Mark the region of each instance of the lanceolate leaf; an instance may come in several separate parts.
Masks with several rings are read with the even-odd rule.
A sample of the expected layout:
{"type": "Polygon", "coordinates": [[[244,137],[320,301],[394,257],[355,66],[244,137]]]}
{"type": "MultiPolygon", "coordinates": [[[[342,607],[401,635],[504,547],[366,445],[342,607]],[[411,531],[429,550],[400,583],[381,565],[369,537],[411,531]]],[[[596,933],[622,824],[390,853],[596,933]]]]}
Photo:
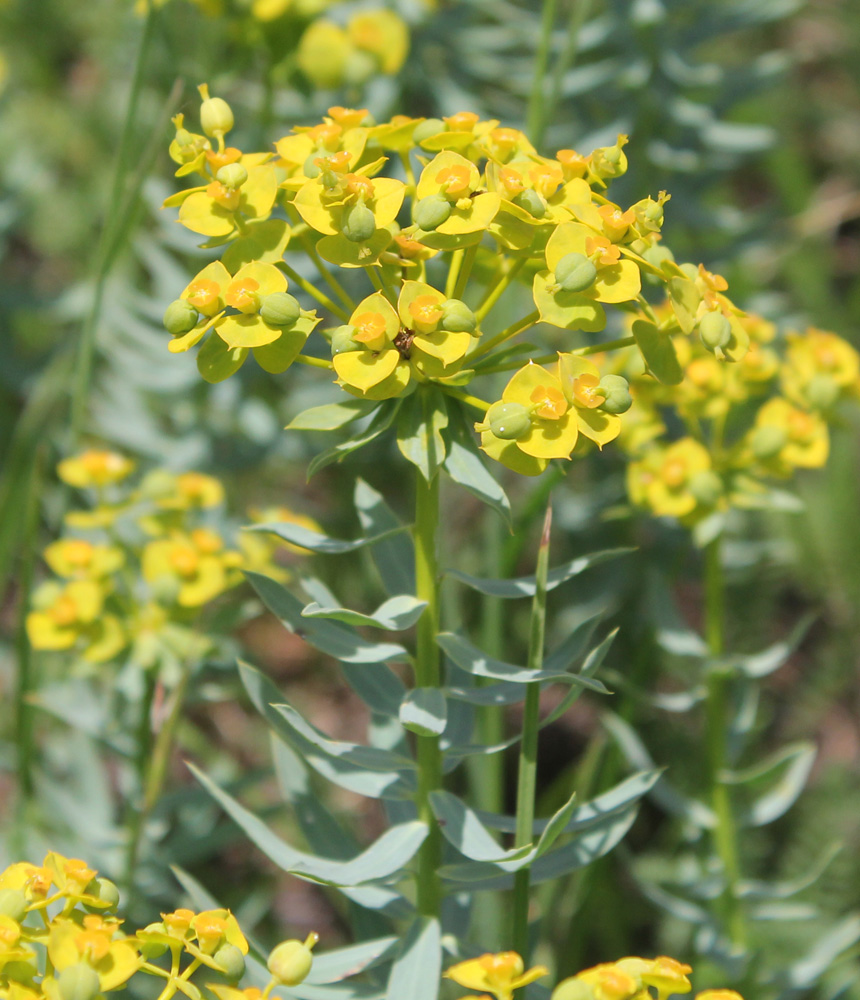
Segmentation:
{"type": "Polygon", "coordinates": [[[403,526],[385,502],[381,494],[360,478],[355,482],[354,501],[364,534],[378,538],[370,551],[386,591],[392,595],[415,592],[414,549],[409,532],[395,533],[394,530],[403,526]]]}
{"type": "Polygon", "coordinates": [[[375,413],[369,425],[365,429],[354,436],[317,455],[309,464],[307,478],[309,479],[318,471],[334,462],[340,461],[348,455],[359,449],[379,437],[392,425],[401,405],[401,399],[385,401],[375,413]]]}
{"type": "Polygon", "coordinates": [[[386,1000],[435,1000],[438,994],[442,960],[441,933],[439,922],[435,918],[417,917],[403,939],[397,956],[392,966],[386,993],[386,1000]]]}
{"type": "Polygon", "coordinates": [[[443,692],[436,688],[415,688],[407,692],[400,707],[399,718],[402,725],[407,729],[420,735],[437,736],[444,732],[447,724],[447,706],[443,692]]]}
{"type": "Polygon", "coordinates": [[[300,524],[289,522],[282,523],[259,524],[248,527],[244,530],[274,534],[286,541],[305,549],[324,554],[340,554],[354,551],[376,543],[404,530],[404,526],[397,526],[375,535],[366,536],[355,540],[334,539],[319,533],[300,524]]]}
{"type": "Polygon", "coordinates": [[[403,401],[397,425],[397,444],[404,457],[418,468],[429,483],[446,457],[446,448],[442,432],[449,422],[444,394],[426,386],[413,393],[403,401]]]}
{"type": "Polygon", "coordinates": [[[279,838],[260,820],[191,764],[190,768],[200,782],[250,838],[272,861],[284,870],[303,878],[337,886],[356,886],[390,877],[400,870],[415,854],[428,833],[426,825],[419,820],[391,827],[372,845],[356,857],[347,861],[317,857],[295,849],[279,838]]]}
{"type": "Polygon", "coordinates": [[[359,418],[368,415],[380,405],[378,401],[355,398],[349,399],[307,409],[296,415],[287,426],[287,430],[329,431],[338,429],[359,418]]]}
{"type": "Polygon", "coordinates": [[[786,662],[791,655],[798,647],[815,619],[815,615],[808,615],[801,619],[788,636],[759,653],[729,658],[727,662],[745,676],[755,679],[764,677],[772,673],[786,662]]]}
{"type": "MultiPolygon", "coordinates": [[[[443,791],[431,792],[431,805],[444,836],[460,853],[474,861],[500,863],[517,862],[534,855],[532,845],[507,850],[503,849],[483,825],[475,812],[453,794],[443,791]]],[[[521,865],[514,864],[505,870],[514,871],[521,865]]]]}
{"type": "Polygon", "coordinates": [[[803,790],[815,759],[816,749],[812,743],[799,742],[783,748],[758,765],[741,771],[727,772],[722,775],[722,780],[749,788],[754,795],[758,785],[770,786],[750,802],[747,808],[739,817],[739,822],[749,826],[760,826],[768,824],[783,815],[795,802],[803,790]]]}
{"type": "Polygon", "coordinates": [[[324,607],[315,602],[305,607],[300,614],[306,618],[335,620],[355,626],[373,627],[389,631],[401,631],[412,627],[421,615],[427,603],[409,595],[398,595],[386,601],[370,614],[365,614],[340,607],[324,607]]]}
{"type": "MultiPolygon", "coordinates": [[[[457,570],[447,570],[446,575],[458,580],[471,588],[489,596],[509,599],[535,596],[535,576],[529,576],[506,580],[486,579],[475,577],[457,570]]],[[[551,590],[589,568],[605,561],[635,551],[630,548],[619,548],[597,552],[576,558],[548,571],[547,590],[551,590]]]]}
{"type": "Polygon", "coordinates": [[[510,526],[511,520],[510,502],[502,487],[487,469],[478,449],[473,432],[466,422],[459,406],[449,406],[449,424],[446,435],[447,451],[443,467],[452,480],[465,488],[497,511],[510,526]]]}

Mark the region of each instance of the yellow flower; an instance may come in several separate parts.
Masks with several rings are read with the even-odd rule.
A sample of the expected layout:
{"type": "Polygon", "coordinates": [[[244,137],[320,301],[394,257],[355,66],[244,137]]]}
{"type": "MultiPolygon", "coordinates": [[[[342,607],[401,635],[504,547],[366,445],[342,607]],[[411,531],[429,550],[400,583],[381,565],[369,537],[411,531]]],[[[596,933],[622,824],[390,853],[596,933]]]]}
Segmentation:
{"type": "Polygon", "coordinates": [[[303,220],[317,232],[330,236],[340,236],[352,243],[365,243],[371,240],[377,231],[386,227],[395,221],[404,199],[406,188],[402,181],[392,178],[371,178],[360,172],[342,171],[339,167],[346,164],[347,160],[339,161],[337,155],[316,161],[320,168],[319,176],[306,182],[298,191],[293,203],[303,220]]]}
{"type": "Polygon", "coordinates": [[[503,391],[501,400],[489,408],[484,421],[475,425],[475,430],[481,432],[481,447],[490,456],[513,470],[526,475],[536,475],[543,472],[551,458],[570,458],[579,434],[577,408],[569,405],[560,377],[531,362],[513,376],[503,391]]]}
{"type": "Polygon", "coordinates": [[[487,994],[491,994],[499,1000],[510,1000],[515,990],[530,983],[548,974],[548,969],[542,966],[537,966],[525,971],[522,958],[516,952],[505,952],[496,954],[488,953],[477,958],[458,963],[447,970],[444,976],[461,986],[487,994]]]}
{"type": "Polygon", "coordinates": [[[666,956],[659,956],[649,963],[649,968],[640,972],[642,982],[646,985],[653,987],[657,990],[658,1000],[664,1000],[673,994],[689,992],[692,988],[691,984],[687,976],[692,970],[691,966],[681,963],[676,960],[666,956]]]}
{"type": "Polygon", "coordinates": [[[100,578],[116,572],[124,563],[124,554],[119,547],[100,544],[96,544],[80,538],[65,538],[52,543],[45,549],[44,559],[56,575],[66,578],[100,578]]]}
{"type": "Polygon", "coordinates": [[[249,947],[236,919],[230,911],[225,909],[216,909],[200,912],[194,916],[189,925],[196,935],[198,945],[203,954],[212,956],[224,943],[237,947],[243,955],[248,954],[249,947]]]}
{"type": "Polygon", "coordinates": [[[604,408],[607,393],[597,366],[587,359],[573,354],[559,354],[558,375],[566,398],[576,416],[579,433],[593,441],[599,448],[617,438],[621,429],[622,422],[617,413],[609,412],[604,408]]]}
{"type": "Polygon", "coordinates": [[[713,470],[710,455],[705,447],[691,438],[684,438],[666,447],[656,446],[647,450],[643,458],[630,464],[627,471],[628,492],[633,503],[649,508],[654,515],[675,517],[681,519],[696,519],[709,513],[724,502],[722,482],[713,470]]]}
{"type": "Polygon", "coordinates": [[[90,966],[97,974],[101,991],[105,992],[120,988],[137,972],[142,960],[135,947],[125,939],[116,937],[119,927],[119,921],[92,914],[83,916],[82,925],[73,920],[60,917],[52,920],[48,940],[48,954],[56,973],[62,973],[65,969],[83,962],[90,966]]]}
{"type": "Polygon", "coordinates": [[[784,398],[778,397],[768,401],[757,413],[754,426],[747,436],[746,445],[746,461],[758,462],[764,470],[773,475],[788,476],[796,468],[816,468],[824,466],[829,453],[829,437],[827,425],[821,416],[795,406],[784,398]]]}
{"type": "Polygon", "coordinates": [[[385,75],[394,75],[404,65],[409,48],[409,34],[407,25],[394,11],[386,9],[378,9],[357,13],[348,22],[347,33],[351,41],[360,51],[367,52],[374,56],[378,62],[380,72],[385,75]]]}
{"type": "Polygon", "coordinates": [[[280,185],[289,190],[297,190],[309,180],[320,175],[322,167],[315,161],[330,158],[338,154],[346,154],[341,157],[346,172],[354,170],[364,151],[369,132],[368,128],[360,124],[369,117],[366,109],[358,110],[332,107],[321,123],[311,127],[295,127],[291,135],[284,137],[274,144],[279,158],[276,162],[277,167],[286,172],[286,178],[280,185]]]}
{"type": "Polygon", "coordinates": [[[142,556],[142,570],[144,579],[154,586],[159,595],[186,608],[198,607],[213,599],[230,586],[228,571],[235,563],[235,554],[224,552],[222,539],[209,529],[197,528],[187,534],[176,532],[168,538],[154,540],[145,545],[142,556]]]}
{"type": "Polygon", "coordinates": [[[418,240],[432,246],[426,234],[433,232],[446,236],[468,236],[482,233],[487,229],[501,207],[501,196],[495,192],[486,191],[484,179],[474,164],[456,151],[446,150],[438,154],[423,170],[417,184],[413,218],[423,233],[418,240]]]}
{"type": "Polygon", "coordinates": [[[578,973],[575,979],[592,987],[594,994],[595,1000],[624,1000],[635,995],[640,988],[635,977],[614,963],[604,963],[578,973]]]}
{"type": "Polygon", "coordinates": [[[818,410],[830,410],[840,399],[850,395],[856,396],[860,387],[860,357],[855,349],[836,334],[810,327],[804,334],[789,334],[786,358],[781,374],[782,388],[788,398],[802,406],[818,410]]]}
{"type": "Polygon", "coordinates": [[[34,649],[59,651],[82,645],[84,660],[97,663],[111,659],[125,646],[126,638],[121,623],[114,615],[103,613],[105,591],[100,583],[90,579],[80,579],[62,585],[52,582],[44,584],[36,590],[33,596],[33,610],[27,615],[26,626],[28,637],[34,649]]]}
{"type": "Polygon", "coordinates": [[[58,476],[66,483],[77,488],[101,488],[118,482],[127,477],[134,468],[134,462],[118,453],[105,450],[91,449],[59,462],[57,469],[58,476]]]}
{"type": "Polygon", "coordinates": [[[362,300],[353,312],[347,325],[336,330],[332,340],[333,364],[339,383],[349,390],[369,398],[380,399],[396,396],[404,391],[412,375],[406,356],[409,349],[401,335],[399,315],[382,293],[375,293],[362,300]]]}

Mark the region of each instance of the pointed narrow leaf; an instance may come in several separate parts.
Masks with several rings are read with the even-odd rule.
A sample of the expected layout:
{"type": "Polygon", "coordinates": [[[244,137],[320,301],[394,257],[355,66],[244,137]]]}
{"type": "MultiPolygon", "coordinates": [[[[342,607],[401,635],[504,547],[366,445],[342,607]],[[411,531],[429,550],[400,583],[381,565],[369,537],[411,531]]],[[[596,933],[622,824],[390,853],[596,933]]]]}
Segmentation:
{"type": "Polygon", "coordinates": [[[333,539],[297,523],[283,522],[284,523],[257,524],[244,529],[250,531],[274,534],[290,543],[317,553],[326,554],[340,554],[355,551],[383,540],[393,534],[405,531],[405,527],[401,525],[377,535],[367,536],[352,540],[333,539]]]}
{"type": "Polygon", "coordinates": [[[308,985],[323,985],[342,981],[363,972],[390,957],[400,943],[400,939],[393,934],[377,939],[326,951],[314,955],[313,965],[304,983],[308,985]]]}
{"type": "Polygon", "coordinates": [[[452,480],[462,486],[498,512],[510,527],[511,521],[511,512],[510,503],[504,490],[486,467],[478,449],[474,434],[467,424],[459,406],[451,405],[449,409],[449,425],[447,429],[447,452],[443,467],[452,480]]]}
{"type": "Polygon", "coordinates": [[[439,990],[442,960],[441,931],[439,923],[435,918],[419,917],[412,924],[402,941],[400,949],[391,969],[386,994],[386,1000],[436,1000],[439,990]]]}
{"type": "Polygon", "coordinates": [[[807,742],[799,742],[783,748],[759,764],[742,771],[724,772],[720,779],[733,785],[753,786],[773,783],[766,791],[752,801],[739,817],[739,822],[749,826],[763,826],[782,816],[795,802],[805,786],[816,756],[816,746],[807,742]]]}
{"type": "Polygon", "coordinates": [[[448,424],[448,417],[444,394],[435,389],[423,386],[404,400],[399,415],[397,429],[397,445],[404,457],[419,469],[428,482],[434,477],[445,458],[446,447],[442,432],[448,424]]]}
{"type": "Polygon", "coordinates": [[[348,609],[336,607],[324,607],[315,602],[305,607],[301,612],[302,617],[320,619],[331,619],[355,626],[373,627],[389,631],[403,631],[413,626],[421,615],[428,603],[409,595],[398,595],[387,600],[373,612],[367,615],[348,609]]]}
{"type": "Polygon", "coordinates": [[[760,880],[744,880],[736,884],[735,892],[738,897],[743,899],[771,901],[788,899],[813,885],[819,878],[842,849],[842,844],[832,843],[822,854],[804,875],[796,878],[771,882],[760,880]]]}
{"type": "Polygon", "coordinates": [[[401,405],[400,399],[385,402],[375,413],[369,425],[363,431],[315,456],[309,465],[307,475],[308,480],[317,472],[334,462],[338,462],[350,454],[373,441],[384,433],[393,423],[401,405]]]}
{"type": "Polygon", "coordinates": [[[401,523],[385,502],[381,494],[360,478],[355,481],[354,500],[363,532],[367,535],[378,537],[370,552],[386,590],[391,595],[415,592],[414,548],[409,533],[395,533],[394,529],[402,527],[401,523]]]}
{"type": "Polygon", "coordinates": [[[803,990],[811,988],[823,974],[843,952],[852,947],[860,940],[860,916],[852,915],[828,929],[803,958],[789,966],[784,975],[787,986],[792,989],[803,990]]]}
{"type": "MultiPolygon", "coordinates": [[[[487,579],[475,577],[457,570],[447,570],[445,575],[458,580],[468,586],[488,596],[510,599],[525,597],[533,597],[535,592],[535,579],[534,575],[507,580],[487,579]]],[[[610,549],[579,557],[548,571],[547,590],[551,590],[591,567],[613,558],[635,551],[631,548],[610,549]]]]}
{"type": "Polygon", "coordinates": [[[574,792],[569,799],[547,822],[541,835],[536,848],[536,856],[540,857],[547,853],[554,844],[560,835],[564,832],[576,806],[576,793],[574,792]]]}
{"type": "Polygon", "coordinates": [[[447,706],[443,692],[436,688],[422,687],[408,691],[400,707],[399,718],[403,727],[419,735],[428,736],[439,736],[444,732],[447,724],[447,706]]]}
{"type": "Polygon", "coordinates": [[[329,431],[338,429],[359,418],[368,415],[380,405],[378,401],[355,398],[350,398],[336,402],[309,408],[297,414],[287,426],[287,430],[329,431]]]}
{"type": "Polygon", "coordinates": [[[518,863],[534,856],[535,852],[531,845],[505,850],[483,825],[475,812],[455,795],[444,791],[435,791],[430,794],[431,806],[445,838],[462,854],[473,861],[488,862],[498,865],[512,863],[508,871],[514,871],[523,865],[518,863]]]}
{"type": "Polygon", "coordinates": [[[799,646],[816,616],[810,615],[803,617],[787,637],[757,654],[730,658],[730,664],[742,674],[753,679],[757,679],[767,676],[782,666],[799,646]]]}

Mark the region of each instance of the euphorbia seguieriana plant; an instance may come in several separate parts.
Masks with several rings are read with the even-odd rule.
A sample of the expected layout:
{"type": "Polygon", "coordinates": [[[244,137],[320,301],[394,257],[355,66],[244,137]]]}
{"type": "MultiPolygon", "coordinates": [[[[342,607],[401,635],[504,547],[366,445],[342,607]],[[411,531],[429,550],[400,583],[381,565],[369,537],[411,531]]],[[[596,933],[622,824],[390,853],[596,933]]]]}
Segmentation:
{"type": "MultiPolygon", "coordinates": [[[[262,575],[250,575],[256,590],[289,628],[351,667],[347,677],[375,714],[392,722],[371,749],[329,740],[307,723],[260,674],[243,664],[242,678],[253,702],[299,759],[342,786],[397,803],[403,817],[354,862],[291,856],[234,799],[203,775],[200,779],[255,841],[289,870],[339,886],[352,902],[395,915],[418,910],[393,964],[388,994],[394,996],[419,962],[429,983],[441,966],[441,900],[468,891],[514,889],[512,944],[528,954],[529,886],[588,863],[617,843],[658,774],[644,771],[606,793],[599,806],[566,804],[547,824],[533,822],[539,697],[542,685],[561,681],[572,686],[561,712],[583,687],[606,691],[593,678],[612,637],[592,649],[578,632],[543,662],[548,520],[534,577],[488,582],[457,572],[457,580],[496,599],[534,598],[527,668],[488,657],[463,637],[439,631],[439,470],[508,516],[510,502],[480,454],[525,477],[617,440],[632,458],[628,479],[632,502],[691,524],[717,518],[726,508],[761,504],[769,479],[826,461],[828,422],[842,398],[858,394],[857,356],[838,336],[813,330],[785,338],[731,301],[725,279],[700,265],[677,262],[661,238],[666,192],[621,206],[608,198],[609,184],[627,171],[626,136],[585,156],[568,149],[540,156],[522,132],[465,112],[428,120],[398,116],[378,124],[362,109],[332,107],[319,125],[295,128],[266,151],[243,152],[225,141],[235,122],[229,106],[202,86],[201,135],[178,119],[170,152],[182,177],[198,174],[201,182],[170,197],[181,224],[224,252],[190,280],[164,314],[173,354],[197,347],[198,370],[211,383],[231,377],[250,357],[274,375],[300,363],[340,386],[340,398],[297,414],[290,428],[332,432],[358,421],[358,430],[312,460],[310,473],[391,432],[403,457],[416,467],[414,550],[405,541],[377,562],[390,599],[373,613],[345,610],[318,580],[304,586],[310,605],[262,575]],[[443,774],[470,756],[487,757],[516,741],[476,744],[448,712],[449,702],[492,713],[514,700],[511,689],[525,693],[516,819],[477,813],[442,787],[443,774]],[[355,626],[400,631],[418,625],[413,655],[396,643],[368,643],[355,626]],[[409,660],[414,683],[408,689],[388,663],[409,660]],[[514,832],[514,847],[505,851],[490,831],[514,832]],[[417,854],[411,890],[397,877],[417,854]],[[415,733],[414,757],[405,730],[415,733]],[[451,677],[470,676],[465,688],[451,677]]],[[[348,543],[281,523],[261,527],[318,552],[340,552],[390,539],[402,528],[379,494],[360,482],[355,492],[365,538],[348,543]]],[[[626,969],[632,987],[609,988],[616,971],[594,989],[598,998],[638,996],[649,981],[626,969]]],[[[588,559],[554,571],[553,587],[589,565],[588,559]]],[[[710,762],[717,783],[725,754],[715,751],[710,762]]]]}

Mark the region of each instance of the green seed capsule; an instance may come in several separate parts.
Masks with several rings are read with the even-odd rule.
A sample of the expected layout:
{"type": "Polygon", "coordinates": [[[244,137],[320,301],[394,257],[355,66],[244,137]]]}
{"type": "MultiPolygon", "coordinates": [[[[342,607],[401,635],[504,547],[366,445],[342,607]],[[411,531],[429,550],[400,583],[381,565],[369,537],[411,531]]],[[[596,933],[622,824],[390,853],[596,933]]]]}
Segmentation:
{"type": "Polygon", "coordinates": [[[420,144],[427,139],[440,133],[447,131],[447,126],[443,120],[436,118],[429,118],[419,124],[415,129],[413,133],[413,140],[416,144],[420,144]]]}
{"type": "Polygon", "coordinates": [[[665,261],[674,262],[674,255],[668,247],[658,244],[647,249],[642,255],[647,262],[660,269],[665,261]]]}
{"type": "Polygon", "coordinates": [[[458,299],[449,299],[444,304],[442,308],[443,315],[440,324],[441,329],[450,332],[463,332],[474,333],[477,327],[477,320],[472,310],[462,301],[458,299]]]}
{"type": "Polygon", "coordinates": [[[514,204],[530,213],[535,218],[542,218],[546,215],[547,206],[545,201],[538,192],[532,189],[524,189],[512,199],[514,204]]]}
{"type": "Polygon", "coordinates": [[[451,216],[452,206],[444,196],[439,194],[429,196],[416,203],[414,211],[414,219],[416,223],[422,230],[429,231],[434,230],[451,216]]]}
{"type": "MultiPolygon", "coordinates": [[[[148,940],[141,938],[139,944],[139,948],[142,956],[147,960],[152,960],[160,957],[167,951],[167,945],[160,941],[148,940]]],[[[146,926],[143,933],[162,934],[166,934],[166,930],[165,925],[161,922],[156,922],[146,926]]]]}
{"type": "Polygon", "coordinates": [[[531,426],[531,418],[528,410],[521,404],[514,402],[504,402],[500,401],[491,405],[486,414],[486,422],[495,437],[505,440],[515,440],[524,436],[529,430],[531,426]]]}
{"type": "Polygon", "coordinates": [[[16,922],[20,922],[23,918],[27,910],[28,902],[24,893],[16,889],[7,888],[0,891],[0,915],[9,917],[16,922]]]}
{"type": "Polygon", "coordinates": [[[624,377],[612,374],[602,376],[599,386],[607,392],[601,407],[607,412],[613,414],[621,414],[630,409],[633,401],[629,389],[629,384],[624,377]]]}
{"type": "Polygon", "coordinates": [[[782,449],[788,441],[788,433],[786,429],[773,425],[763,425],[754,430],[751,437],[751,447],[754,454],[759,460],[767,460],[775,457],[782,449]]]}
{"type": "Polygon", "coordinates": [[[205,134],[210,137],[214,137],[219,134],[223,135],[231,130],[234,124],[234,115],[229,105],[222,98],[206,98],[201,105],[200,114],[201,125],[205,134]]]}
{"type": "Polygon", "coordinates": [[[213,958],[229,981],[237,982],[245,972],[245,959],[239,948],[230,944],[224,944],[214,953],[213,958]]]}
{"type": "Polygon", "coordinates": [[[316,159],[320,158],[320,154],[317,151],[309,155],[304,162],[303,167],[303,173],[305,177],[313,179],[319,176],[321,172],[321,168],[315,162],[316,159]]]}
{"type": "Polygon", "coordinates": [[[705,347],[711,351],[724,348],[728,345],[732,338],[731,323],[721,312],[714,311],[705,314],[699,322],[698,328],[700,337],[705,347]]]}
{"type": "Polygon", "coordinates": [[[331,346],[332,357],[342,353],[358,351],[363,349],[363,345],[353,339],[356,331],[355,328],[349,325],[343,325],[334,329],[332,333],[331,346]]]}
{"type": "Polygon", "coordinates": [[[301,983],[311,970],[313,958],[311,951],[317,936],[313,934],[304,942],[297,940],[289,940],[281,943],[271,952],[268,959],[267,966],[273,977],[280,983],[287,986],[295,986],[301,983]]]}
{"type": "Polygon", "coordinates": [[[597,276],[597,270],[594,264],[583,254],[574,252],[566,255],[556,264],[555,275],[556,281],[564,291],[579,292],[586,290],[592,286],[597,276]]]}
{"type": "Polygon", "coordinates": [[[163,315],[163,324],[167,331],[176,337],[191,331],[198,322],[198,312],[187,300],[177,299],[168,306],[163,315]]]}
{"type": "Polygon", "coordinates": [[[98,975],[92,967],[85,963],[81,962],[67,967],[60,973],[57,983],[62,1000],[94,1000],[100,991],[100,983],[98,975]]]}
{"type": "Polygon", "coordinates": [[[241,163],[232,163],[224,166],[219,169],[216,174],[216,179],[225,187],[229,189],[234,190],[242,186],[248,178],[248,171],[241,163]]]}
{"type": "Polygon", "coordinates": [[[287,328],[293,327],[300,315],[300,305],[295,297],[285,292],[275,292],[264,297],[261,304],[260,314],[264,322],[272,326],[287,328]]]}
{"type": "Polygon", "coordinates": [[[118,906],[120,898],[119,890],[115,883],[105,877],[97,877],[87,885],[85,891],[87,895],[95,897],[102,902],[103,906],[87,906],[91,912],[102,912],[106,910],[114,910],[118,906]]]}
{"type": "Polygon", "coordinates": [[[698,267],[694,264],[689,262],[686,262],[679,265],[680,268],[687,277],[694,281],[698,279],[699,275],[698,267]]]}
{"type": "Polygon", "coordinates": [[[715,506],[723,494],[723,483],[719,476],[711,470],[703,470],[692,477],[689,483],[689,489],[699,504],[708,507],[715,506]]]}
{"type": "Polygon", "coordinates": [[[373,213],[364,203],[360,202],[347,208],[344,214],[342,226],[343,235],[350,241],[358,243],[366,241],[372,237],[376,229],[376,221],[373,213]]]}

